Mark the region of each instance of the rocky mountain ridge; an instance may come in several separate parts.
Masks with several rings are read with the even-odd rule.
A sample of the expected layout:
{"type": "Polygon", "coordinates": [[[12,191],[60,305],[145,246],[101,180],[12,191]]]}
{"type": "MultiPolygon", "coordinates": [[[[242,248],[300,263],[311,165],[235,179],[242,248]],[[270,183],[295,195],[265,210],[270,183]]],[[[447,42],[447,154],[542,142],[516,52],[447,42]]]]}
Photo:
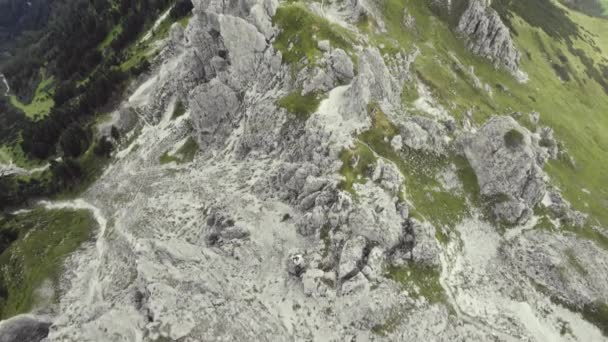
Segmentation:
{"type": "MultiPolygon", "coordinates": [[[[530,125],[519,123],[523,114],[495,115],[476,125],[471,114],[460,118],[430,94],[428,81],[412,66],[422,55],[420,48],[387,53],[388,42],[377,43],[362,29],[361,17],[386,30],[392,23],[375,12],[379,5],[371,1],[285,4],[274,0],[226,2],[194,0],[194,15],[186,29],[174,24],[156,60],[154,71],[114,113],[121,135],[133,134],[133,140],[114,155],[115,160],[79,201],[54,203],[58,207],[80,207],[94,211],[100,226],[96,242],[71,256],[47,338],[51,341],[141,341],[412,340],[419,339],[483,341],[546,340],[605,341],[601,323],[575,311],[608,302],[606,249],[573,233],[538,228],[538,206],[561,214],[556,227],[574,222],[582,227],[587,220],[551,184],[544,165],[565,155],[552,130],[539,122],[538,113],[529,113],[530,125]],[[159,157],[181,150],[192,136],[200,151],[191,162],[159,164],[159,157]],[[408,87],[416,87],[417,96],[411,107],[403,102],[408,87]],[[172,118],[178,103],[185,103],[185,115],[172,118]],[[446,223],[437,218],[453,210],[446,223]]],[[[520,58],[506,25],[485,3],[472,0],[455,28],[470,51],[515,76],[522,76],[520,58]]]]}

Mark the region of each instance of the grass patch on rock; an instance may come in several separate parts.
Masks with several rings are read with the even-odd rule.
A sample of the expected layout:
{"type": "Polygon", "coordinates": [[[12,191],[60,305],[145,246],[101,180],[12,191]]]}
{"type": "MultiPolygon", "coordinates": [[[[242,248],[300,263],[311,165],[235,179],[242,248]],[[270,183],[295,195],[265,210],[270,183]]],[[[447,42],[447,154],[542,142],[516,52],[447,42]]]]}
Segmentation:
{"type": "Polygon", "coordinates": [[[353,186],[356,183],[365,183],[369,177],[372,169],[378,158],[383,158],[392,163],[399,169],[405,180],[405,188],[407,200],[413,205],[412,214],[425,221],[429,222],[438,228],[438,236],[443,242],[447,241],[448,237],[443,230],[439,231],[441,227],[453,228],[467,216],[470,215],[469,203],[479,204],[479,189],[476,176],[465,158],[441,155],[405,148],[401,151],[395,151],[390,142],[393,137],[399,133],[398,127],[392,123],[377,105],[373,104],[368,108],[372,121],[372,127],[359,135],[354,149],[343,151],[341,155],[342,165],[340,172],[343,177],[340,188],[356,196],[353,186]],[[452,164],[456,166],[457,174],[464,187],[464,193],[458,193],[442,187],[441,183],[437,181],[438,173],[452,164]]]}
{"type": "Polygon", "coordinates": [[[575,254],[572,250],[569,249],[565,251],[566,259],[569,265],[578,273],[583,276],[589,275],[588,274],[588,272],[584,266],[580,263],[575,254]]]}
{"type": "Polygon", "coordinates": [[[171,118],[173,120],[174,120],[182,116],[186,113],[186,108],[183,103],[183,102],[178,100],[175,105],[171,118]]]}
{"type": "Polygon", "coordinates": [[[372,150],[366,145],[360,142],[357,142],[354,149],[345,150],[341,152],[340,157],[342,162],[342,166],[339,173],[343,176],[343,180],[339,183],[339,188],[348,192],[355,196],[357,195],[353,187],[354,183],[364,184],[366,181],[372,166],[376,164],[377,158],[372,150]]]}
{"type": "Polygon", "coordinates": [[[54,96],[54,89],[53,85],[54,77],[46,77],[45,72],[41,71],[42,79],[35,91],[33,99],[30,103],[22,103],[14,94],[9,97],[11,105],[20,110],[29,118],[32,120],[40,120],[47,116],[54,105],[53,94],[54,96]]]}
{"type": "Polygon", "coordinates": [[[407,308],[402,308],[398,310],[394,310],[384,323],[375,325],[371,328],[371,332],[375,334],[383,337],[387,337],[392,333],[396,331],[399,326],[403,321],[406,317],[408,313],[407,308]]]}
{"type": "Polygon", "coordinates": [[[399,283],[415,298],[421,296],[427,299],[431,304],[440,303],[444,303],[448,300],[444,290],[439,281],[441,270],[437,267],[423,266],[412,262],[405,266],[399,267],[393,266],[389,266],[387,270],[387,277],[399,283]]]}
{"type": "Polygon", "coordinates": [[[321,101],[323,97],[317,93],[311,93],[306,95],[302,95],[302,89],[297,89],[277,101],[278,106],[285,109],[289,112],[295,115],[299,120],[305,120],[309,118],[311,114],[315,112],[318,108],[321,101]]]}
{"type": "Polygon", "coordinates": [[[96,223],[91,214],[85,211],[57,210],[47,210],[39,208],[20,215],[10,215],[0,218],[0,238],[12,237],[13,241],[3,246],[0,242],[0,320],[19,314],[27,312],[39,305],[50,304],[45,302],[50,301],[54,302],[57,298],[41,298],[37,291],[43,283],[50,282],[56,290],[63,267],[63,260],[70,254],[80,247],[83,242],[90,239],[92,229],[96,223]]]}
{"type": "Polygon", "coordinates": [[[165,152],[159,159],[160,164],[163,165],[174,162],[178,164],[183,164],[191,162],[194,158],[196,154],[199,150],[198,144],[194,138],[189,137],[178,150],[173,153],[169,151],[165,152]]]}
{"type": "Polygon", "coordinates": [[[519,131],[515,129],[512,129],[505,133],[504,137],[504,141],[506,146],[512,149],[516,148],[522,145],[523,143],[524,138],[523,134],[519,131]]]}
{"type": "Polygon", "coordinates": [[[310,11],[304,4],[298,3],[293,3],[280,6],[273,18],[273,24],[278,26],[281,30],[274,42],[275,49],[281,51],[284,63],[295,64],[306,58],[308,63],[313,63],[322,53],[318,46],[318,41],[323,40],[329,40],[332,47],[340,48],[346,51],[352,51],[352,34],[346,29],[334,24],[310,11]]]}

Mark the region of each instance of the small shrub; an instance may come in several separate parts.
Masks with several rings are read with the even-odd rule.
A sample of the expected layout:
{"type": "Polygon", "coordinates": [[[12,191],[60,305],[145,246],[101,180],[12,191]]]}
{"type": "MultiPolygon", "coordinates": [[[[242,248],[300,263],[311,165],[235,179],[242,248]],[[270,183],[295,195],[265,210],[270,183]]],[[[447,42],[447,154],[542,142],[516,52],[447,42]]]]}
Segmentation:
{"type": "Polygon", "coordinates": [[[505,144],[510,148],[515,148],[519,147],[523,144],[524,138],[523,134],[519,131],[515,129],[512,129],[505,134],[504,137],[505,144]]]}
{"type": "Polygon", "coordinates": [[[186,16],[192,11],[193,7],[191,0],[178,0],[174,7],[171,10],[169,16],[174,20],[176,20],[186,16]]]}
{"type": "Polygon", "coordinates": [[[313,93],[306,95],[301,95],[301,89],[298,89],[284,97],[280,99],[277,103],[279,107],[284,108],[291,113],[295,114],[298,119],[306,120],[310,115],[316,111],[319,105],[321,100],[321,96],[317,93],[313,93]]]}
{"type": "Polygon", "coordinates": [[[178,100],[173,111],[171,119],[173,120],[185,114],[186,110],[186,109],[182,102],[178,100]]]}
{"type": "Polygon", "coordinates": [[[192,161],[199,150],[199,147],[197,143],[194,138],[190,137],[184,144],[184,145],[177,150],[174,154],[170,154],[169,151],[165,152],[159,159],[160,164],[162,165],[174,162],[178,164],[182,164],[187,163],[192,161]]]}

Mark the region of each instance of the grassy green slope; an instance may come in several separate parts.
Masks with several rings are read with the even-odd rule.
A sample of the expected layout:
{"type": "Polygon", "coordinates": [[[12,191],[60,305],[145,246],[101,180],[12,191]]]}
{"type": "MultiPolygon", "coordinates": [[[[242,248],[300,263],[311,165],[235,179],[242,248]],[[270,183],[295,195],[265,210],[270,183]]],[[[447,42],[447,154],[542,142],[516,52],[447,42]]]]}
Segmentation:
{"type": "MultiPolygon", "coordinates": [[[[575,166],[566,158],[551,162],[546,168],[554,183],[562,189],[566,197],[581,211],[590,213],[601,225],[608,226],[608,174],[604,168],[608,163],[608,117],[603,114],[608,112],[608,90],[602,87],[595,72],[601,72],[600,63],[608,64],[608,37],[601,32],[608,32],[608,21],[589,17],[560,7],[562,12],[581,26],[580,33],[566,36],[559,27],[557,33],[529,20],[524,20],[516,14],[511,17],[510,23],[516,33],[516,43],[522,53],[522,69],[529,74],[528,83],[520,84],[510,75],[491,66],[488,62],[465,51],[462,42],[450,30],[447,23],[433,14],[423,0],[386,0],[383,7],[389,36],[397,38],[392,42],[384,36],[371,34],[377,42],[383,42],[385,53],[397,48],[410,51],[414,43],[422,52],[414,65],[417,74],[458,120],[468,110],[473,110],[475,122],[481,123],[491,115],[517,112],[528,113],[538,110],[541,114],[541,124],[553,127],[568,154],[575,160],[575,166]],[[474,67],[476,76],[484,83],[489,84],[493,91],[491,95],[475,87],[471,77],[465,71],[470,66],[474,67]],[[570,81],[565,82],[560,79],[554,68],[555,61],[560,61],[560,55],[570,73],[570,81]],[[408,30],[402,27],[404,8],[416,18],[416,29],[408,30]],[[594,61],[590,67],[589,60],[594,61]]],[[[523,124],[528,124],[525,113],[520,120],[523,124]]],[[[521,14],[530,9],[522,8],[521,14]]]]}
{"type": "Polygon", "coordinates": [[[79,248],[80,244],[90,238],[90,233],[95,224],[93,217],[88,212],[63,210],[50,211],[42,209],[36,209],[32,211],[14,216],[0,218],[0,319],[27,312],[38,305],[51,304],[57,298],[48,298],[38,289],[45,284],[57,288],[62,268],[62,260],[68,255],[79,248]],[[16,239],[8,248],[3,249],[3,241],[16,239]]]}
{"type": "Polygon", "coordinates": [[[14,95],[10,95],[10,101],[12,105],[20,110],[29,118],[33,120],[40,120],[49,113],[54,104],[53,97],[54,90],[53,85],[54,77],[46,77],[44,70],[41,72],[42,78],[35,91],[34,97],[30,103],[23,103],[14,95]]]}

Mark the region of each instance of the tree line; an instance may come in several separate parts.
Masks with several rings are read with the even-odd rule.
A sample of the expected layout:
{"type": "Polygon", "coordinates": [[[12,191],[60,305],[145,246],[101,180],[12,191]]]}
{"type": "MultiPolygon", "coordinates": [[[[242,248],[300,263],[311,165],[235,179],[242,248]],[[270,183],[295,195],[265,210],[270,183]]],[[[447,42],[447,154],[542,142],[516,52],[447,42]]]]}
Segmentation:
{"type": "MultiPolygon", "coordinates": [[[[10,83],[13,91],[26,92],[38,70],[43,67],[55,77],[54,106],[47,117],[37,122],[26,121],[21,128],[21,148],[31,158],[50,161],[51,167],[39,178],[0,177],[0,208],[19,204],[33,197],[46,197],[70,187],[91,172],[78,159],[93,145],[94,157],[107,158],[113,147],[111,142],[105,138],[94,142],[91,127],[96,113],[112,98],[123,90],[130,77],[149,69],[149,63],[145,60],[129,70],[123,70],[119,67],[126,57],[125,49],[136,40],[158,15],[175,0],[120,0],[112,2],[105,0],[56,0],[46,34],[36,43],[23,50],[1,68],[10,83]],[[116,25],[120,25],[123,29],[104,50],[98,47],[116,25]],[[63,156],[58,160],[53,160],[57,156],[63,156]]],[[[170,15],[179,18],[189,13],[192,8],[191,0],[178,0],[170,15]]]]}

